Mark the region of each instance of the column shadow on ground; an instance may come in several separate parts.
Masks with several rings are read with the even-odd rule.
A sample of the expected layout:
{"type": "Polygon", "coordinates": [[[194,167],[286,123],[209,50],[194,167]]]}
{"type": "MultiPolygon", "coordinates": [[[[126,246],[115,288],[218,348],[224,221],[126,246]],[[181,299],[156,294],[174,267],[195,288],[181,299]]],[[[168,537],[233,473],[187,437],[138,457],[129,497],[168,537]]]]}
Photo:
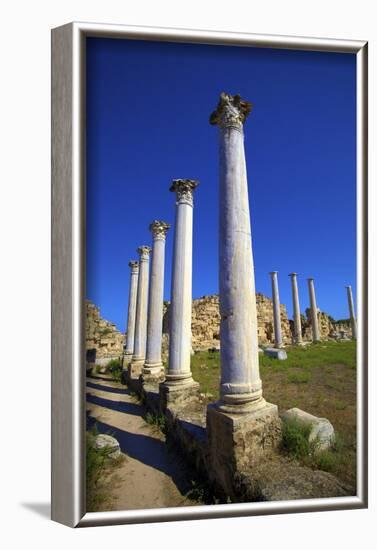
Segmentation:
{"type": "Polygon", "coordinates": [[[192,477],[188,474],[188,470],[179,454],[174,452],[167,446],[166,442],[155,438],[140,434],[134,434],[117,428],[99,421],[88,413],[87,418],[87,426],[89,430],[96,426],[99,433],[106,433],[116,438],[120,445],[121,451],[126,455],[162,472],[171,478],[182,495],[186,495],[192,487],[192,477]]]}
{"type": "Polygon", "coordinates": [[[135,403],[131,403],[122,401],[114,401],[110,400],[88,393],[87,393],[86,397],[86,401],[93,404],[115,411],[142,417],[144,413],[144,409],[142,406],[135,403]]]}
{"type": "Polygon", "coordinates": [[[115,388],[110,386],[106,386],[96,383],[89,381],[86,382],[87,387],[88,387],[102,391],[106,392],[130,395],[130,394],[129,390],[121,388],[115,388]]]}

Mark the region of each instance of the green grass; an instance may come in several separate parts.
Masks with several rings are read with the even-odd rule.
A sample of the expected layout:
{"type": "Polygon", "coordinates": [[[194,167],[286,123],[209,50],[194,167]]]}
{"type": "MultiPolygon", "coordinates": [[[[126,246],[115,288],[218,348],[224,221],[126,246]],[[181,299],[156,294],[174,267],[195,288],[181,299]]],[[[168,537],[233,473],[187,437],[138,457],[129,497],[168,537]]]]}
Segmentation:
{"type": "MultiPolygon", "coordinates": [[[[333,449],[318,456],[318,466],[312,465],[333,472],[350,485],[356,485],[356,341],[337,342],[329,341],[302,347],[286,347],[288,359],[283,362],[259,353],[260,371],[263,387],[263,395],[267,401],[277,404],[281,412],[295,406],[316,416],[328,418],[333,425],[336,432],[344,441],[342,452],[334,454],[333,449]]],[[[193,378],[200,383],[201,392],[207,394],[210,402],[219,399],[220,369],[220,353],[199,352],[192,356],[191,362],[193,378]]]]}
{"type": "Polygon", "coordinates": [[[166,419],[164,415],[156,415],[149,412],[147,412],[143,418],[148,424],[154,426],[158,429],[163,433],[166,433],[166,419]]]}
{"type": "Polygon", "coordinates": [[[86,433],[86,506],[88,511],[96,511],[101,509],[105,506],[109,504],[110,498],[106,485],[102,484],[105,471],[111,462],[113,468],[121,461],[118,459],[108,459],[112,451],[108,446],[97,450],[94,444],[96,435],[98,435],[98,431],[95,425],[92,430],[86,433]]]}
{"type": "Polygon", "coordinates": [[[113,379],[118,382],[121,382],[122,374],[122,367],[121,360],[118,358],[109,361],[106,366],[106,370],[110,372],[111,374],[113,379]]]}
{"type": "Polygon", "coordinates": [[[346,463],[348,459],[348,455],[346,447],[341,437],[337,435],[328,449],[319,450],[317,441],[309,441],[311,427],[301,422],[297,419],[292,419],[283,423],[282,444],[282,449],[286,454],[310,467],[337,474],[346,463]]]}

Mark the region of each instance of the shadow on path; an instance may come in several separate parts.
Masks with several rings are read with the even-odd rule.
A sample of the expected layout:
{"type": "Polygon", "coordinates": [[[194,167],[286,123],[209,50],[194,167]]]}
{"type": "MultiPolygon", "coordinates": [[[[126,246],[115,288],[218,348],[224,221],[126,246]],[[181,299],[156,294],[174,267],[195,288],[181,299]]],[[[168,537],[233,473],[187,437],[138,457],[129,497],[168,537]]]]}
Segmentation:
{"type": "Polygon", "coordinates": [[[87,426],[89,431],[95,424],[100,433],[107,433],[114,436],[118,440],[121,449],[123,453],[149,466],[158,470],[171,477],[181,494],[184,495],[192,488],[191,477],[187,475],[187,470],[183,461],[180,456],[169,449],[166,442],[141,434],[134,434],[117,428],[99,421],[87,414],[87,426]]]}
{"type": "Polygon", "coordinates": [[[110,400],[94,395],[87,393],[86,400],[88,403],[92,403],[111,410],[119,412],[133,415],[137,416],[142,417],[144,413],[144,408],[140,405],[132,403],[120,401],[114,401],[110,400]]]}
{"type": "Polygon", "coordinates": [[[88,387],[102,391],[113,393],[123,394],[130,395],[130,394],[129,390],[121,388],[116,388],[109,386],[104,386],[100,384],[88,381],[86,383],[87,387],[88,387]]]}

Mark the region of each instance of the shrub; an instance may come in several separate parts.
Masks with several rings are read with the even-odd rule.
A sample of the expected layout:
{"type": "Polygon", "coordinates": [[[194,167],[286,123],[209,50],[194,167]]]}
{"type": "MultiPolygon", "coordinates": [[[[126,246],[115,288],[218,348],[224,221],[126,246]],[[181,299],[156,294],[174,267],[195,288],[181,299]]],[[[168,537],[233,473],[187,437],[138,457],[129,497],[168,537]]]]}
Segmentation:
{"type": "Polygon", "coordinates": [[[122,366],[120,358],[116,358],[111,360],[107,363],[106,368],[111,373],[114,380],[119,382],[121,381],[122,373],[122,366]]]}
{"type": "Polygon", "coordinates": [[[310,454],[311,450],[311,445],[309,442],[309,437],[311,429],[311,425],[307,425],[296,419],[291,419],[283,423],[282,440],[282,447],[291,457],[298,459],[302,459],[310,454]]]}

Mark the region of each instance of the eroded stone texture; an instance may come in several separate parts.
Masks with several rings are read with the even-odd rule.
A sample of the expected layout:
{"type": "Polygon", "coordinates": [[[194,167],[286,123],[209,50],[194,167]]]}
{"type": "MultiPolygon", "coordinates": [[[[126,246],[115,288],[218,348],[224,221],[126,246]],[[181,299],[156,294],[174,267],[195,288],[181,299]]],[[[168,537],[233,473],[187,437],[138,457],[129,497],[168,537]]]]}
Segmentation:
{"type": "Polygon", "coordinates": [[[236,492],[235,477],[238,472],[248,468],[252,468],[261,462],[268,460],[270,456],[276,453],[281,441],[281,421],[278,414],[277,406],[266,402],[263,407],[248,414],[227,414],[217,409],[214,404],[207,407],[207,429],[210,459],[209,473],[213,482],[219,485],[222,490],[232,498],[236,498],[236,492]]]}
{"type": "Polygon", "coordinates": [[[293,408],[284,412],[281,416],[284,421],[294,420],[311,427],[311,431],[309,437],[309,442],[315,443],[315,450],[322,450],[330,448],[335,436],[334,428],[328,419],[317,417],[298,408],[293,408]]]}
{"type": "Polygon", "coordinates": [[[89,358],[94,357],[92,363],[103,364],[110,360],[121,356],[123,352],[124,340],[124,335],[116,329],[115,324],[102,318],[100,314],[100,309],[87,299],[86,304],[86,345],[87,355],[89,358]]]}

